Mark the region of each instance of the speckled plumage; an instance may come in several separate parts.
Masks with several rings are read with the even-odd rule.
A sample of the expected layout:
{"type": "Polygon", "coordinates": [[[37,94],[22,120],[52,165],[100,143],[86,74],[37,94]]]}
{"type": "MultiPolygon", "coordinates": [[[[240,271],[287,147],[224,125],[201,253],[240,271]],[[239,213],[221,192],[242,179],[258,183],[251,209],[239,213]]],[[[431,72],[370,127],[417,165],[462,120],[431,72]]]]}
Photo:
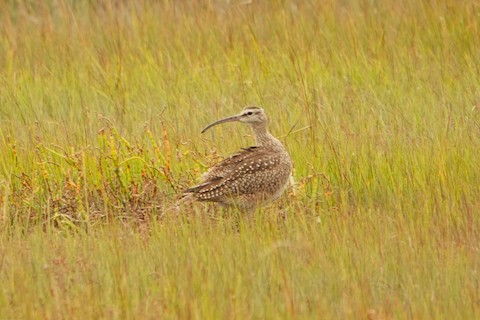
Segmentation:
{"type": "Polygon", "coordinates": [[[251,208],[268,203],[280,197],[288,184],[292,169],[291,160],[286,150],[279,140],[272,136],[267,130],[267,119],[263,109],[256,107],[247,107],[239,115],[223,119],[208,126],[203,132],[212,126],[223,122],[238,121],[246,123],[250,125],[255,135],[257,146],[245,148],[222,161],[213,167],[201,177],[202,182],[186,190],[184,194],[199,201],[211,201],[226,205],[233,205],[242,208],[251,208]]]}

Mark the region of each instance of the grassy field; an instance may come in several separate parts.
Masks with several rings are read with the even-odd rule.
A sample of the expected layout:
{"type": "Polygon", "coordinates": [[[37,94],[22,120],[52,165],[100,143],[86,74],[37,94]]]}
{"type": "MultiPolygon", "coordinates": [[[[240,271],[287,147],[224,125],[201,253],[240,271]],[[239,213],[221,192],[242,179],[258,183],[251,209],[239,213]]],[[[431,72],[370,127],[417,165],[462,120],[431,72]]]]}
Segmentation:
{"type": "Polygon", "coordinates": [[[48,1],[2,1],[0,9],[0,319],[162,319],[275,319],[282,318],[359,319],[479,319],[480,311],[480,1],[435,0],[333,1],[101,1],[52,0],[48,1]],[[207,167],[240,147],[254,143],[248,129],[239,124],[221,126],[203,135],[198,132],[207,124],[251,104],[263,106],[269,115],[271,132],[286,144],[294,162],[295,187],[278,202],[248,217],[235,210],[222,210],[214,205],[194,204],[177,213],[165,210],[175,203],[182,189],[192,184],[207,167]]]}

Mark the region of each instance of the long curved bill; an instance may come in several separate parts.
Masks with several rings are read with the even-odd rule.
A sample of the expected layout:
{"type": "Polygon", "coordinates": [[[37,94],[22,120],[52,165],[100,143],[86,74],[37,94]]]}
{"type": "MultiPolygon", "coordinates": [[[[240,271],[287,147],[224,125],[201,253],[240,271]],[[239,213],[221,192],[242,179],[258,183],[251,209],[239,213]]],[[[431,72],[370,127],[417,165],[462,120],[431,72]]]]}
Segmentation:
{"type": "Polygon", "coordinates": [[[233,116],[222,119],[217,121],[210,124],[201,131],[202,134],[210,128],[219,124],[225,123],[227,122],[231,122],[238,121],[239,117],[238,115],[234,116],[233,116]]]}

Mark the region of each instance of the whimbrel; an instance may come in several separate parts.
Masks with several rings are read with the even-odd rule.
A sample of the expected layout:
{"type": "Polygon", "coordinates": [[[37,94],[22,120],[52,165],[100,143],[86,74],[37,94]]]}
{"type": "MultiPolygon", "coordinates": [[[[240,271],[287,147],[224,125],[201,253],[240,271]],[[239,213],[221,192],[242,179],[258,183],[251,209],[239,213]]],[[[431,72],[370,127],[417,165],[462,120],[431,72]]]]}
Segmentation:
{"type": "Polygon", "coordinates": [[[185,196],[198,201],[207,201],[219,203],[228,206],[232,205],[244,209],[251,209],[271,202],[280,197],[288,185],[292,170],[292,163],[288,153],[280,141],[270,134],[267,129],[267,117],[263,108],[248,106],[240,114],[222,119],[212,123],[202,130],[202,133],[216,125],[228,122],[242,122],[250,125],[256,139],[256,146],[245,148],[220,162],[201,176],[202,182],[184,191],[185,196]]]}

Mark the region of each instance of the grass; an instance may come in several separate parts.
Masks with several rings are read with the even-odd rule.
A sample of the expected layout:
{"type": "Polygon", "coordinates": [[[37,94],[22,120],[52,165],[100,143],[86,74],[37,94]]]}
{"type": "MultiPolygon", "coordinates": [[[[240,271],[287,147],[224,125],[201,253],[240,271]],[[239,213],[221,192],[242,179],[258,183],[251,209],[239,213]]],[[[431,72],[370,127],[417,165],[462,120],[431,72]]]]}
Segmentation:
{"type": "Polygon", "coordinates": [[[0,277],[0,318],[317,318],[389,319],[416,318],[474,319],[480,317],[480,170],[478,164],[480,149],[480,4],[476,1],[273,1],[139,2],[108,1],[104,2],[54,0],[43,2],[11,1],[0,4],[0,277]],[[177,214],[167,211],[183,188],[192,184],[205,168],[237,148],[253,143],[248,129],[238,125],[222,126],[203,136],[198,133],[209,122],[236,112],[248,104],[262,105],[270,116],[271,131],[285,143],[294,161],[296,186],[278,202],[249,218],[236,211],[198,204],[177,214]]]}

